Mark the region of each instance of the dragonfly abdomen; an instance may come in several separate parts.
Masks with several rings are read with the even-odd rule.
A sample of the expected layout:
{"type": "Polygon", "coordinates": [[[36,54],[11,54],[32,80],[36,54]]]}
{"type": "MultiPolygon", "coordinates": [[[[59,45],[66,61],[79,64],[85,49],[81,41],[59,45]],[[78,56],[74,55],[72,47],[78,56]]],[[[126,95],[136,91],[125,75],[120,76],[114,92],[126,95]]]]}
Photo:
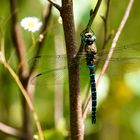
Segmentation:
{"type": "Polygon", "coordinates": [[[96,123],[96,86],[95,79],[94,68],[94,64],[91,65],[90,63],[90,68],[88,65],[88,67],[90,71],[90,78],[91,90],[92,104],[92,123],[96,123]]]}

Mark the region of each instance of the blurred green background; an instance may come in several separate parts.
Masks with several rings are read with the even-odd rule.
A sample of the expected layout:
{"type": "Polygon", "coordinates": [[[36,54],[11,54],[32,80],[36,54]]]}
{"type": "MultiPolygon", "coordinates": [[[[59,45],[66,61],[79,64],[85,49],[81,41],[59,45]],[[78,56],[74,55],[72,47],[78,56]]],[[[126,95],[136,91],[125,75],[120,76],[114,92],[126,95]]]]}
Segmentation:
{"type": "MultiPolygon", "coordinates": [[[[140,138],[140,97],[140,59],[131,59],[128,61],[111,62],[105,75],[97,89],[98,98],[97,117],[97,123],[92,126],[91,119],[91,114],[89,114],[85,121],[85,140],[90,140],[94,139],[99,140],[125,140],[123,139],[132,140],[139,140],[140,138]]],[[[47,80],[41,83],[32,88],[36,91],[33,94],[33,102],[43,129],[44,130],[44,134],[47,140],[54,140],[57,136],[57,140],[63,140],[67,138],[69,131],[69,97],[68,86],[67,84],[59,85],[54,88],[54,86],[44,86],[47,80]]],[[[20,129],[22,124],[22,116],[21,95],[15,82],[5,68],[1,64],[0,66],[0,121],[6,124],[20,129]]],[[[53,7],[49,26],[47,30],[47,36],[41,54],[65,54],[65,45],[62,25],[58,22],[59,12],[53,7]]],[[[5,47],[6,57],[12,67],[16,72],[18,65],[15,53],[15,49],[12,42],[9,30],[10,26],[10,6],[8,0],[1,0],[0,5],[0,26],[2,34],[1,35],[5,40],[5,47]]],[[[117,47],[122,47],[119,45],[122,45],[140,42],[140,9],[139,7],[140,1],[135,0],[133,7],[128,20],[118,42],[117,47]]],[[[89,13],[91,8],[94,9],[96,0],[74,0],[74,15],[76,31],[77,47],[80,45],[80,32],[85,28],[89,18],[89,13]]],[[[46,4],[46,1],[40,0],[19,0],[17,10],[19,23],[23,17],[34,16],[43,20],[43,10],[46,4]]],[[[120,0],[111,0],[108,22],[108,33],[112,33],[114,35],[119,25],[129,1],[127,0],[122,1],[120,0]]],[[[104,35],[104,24],[101,16],[105,15],[107,0],[103,0],[100,8],[93,24],[92,27],[97,39],[96,43],[98,50],[101,50],[101,46],[103,45],[104,35]]],[[[140,45],[135,47],[132,46],[119,51],[114,56],[119,58],[132,57],[140,57],[140,45]]],[[[24,41],[25,41],[27,53],[27,61],[34,56],[29,51],[32,44],[31,34],[21,28],[24,41]]],[[[89,80],[88,75],[86,80],[81,78],[81,94],[83,101],[86,97],[89,80]]],[[[1,132],[0,133],[0,140],[17,140],[1,132]]],[[[46,59],[45,62],[42,62],[37,69],[40,71],[48,67],[46,59]]],[[[101,63],[97,69],[97,78],[100,71],[103,63],[101,63]]],[[[54,76],[49,81],[49,82],[53,81],[55,85],[54,76]]],[[[110,48],[111,40],[106,47],[110,48]]],[[[35,36],[37,36],[36,32],[35,36]]]]}

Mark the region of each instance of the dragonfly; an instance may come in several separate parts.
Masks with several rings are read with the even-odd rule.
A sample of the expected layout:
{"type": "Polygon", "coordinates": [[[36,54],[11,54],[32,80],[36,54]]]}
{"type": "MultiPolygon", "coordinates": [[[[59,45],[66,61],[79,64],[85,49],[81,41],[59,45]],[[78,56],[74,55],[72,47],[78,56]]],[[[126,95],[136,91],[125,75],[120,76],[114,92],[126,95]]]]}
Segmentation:
{"type": "Polygon", "coordinates": [[[84,48],[84,49],[86,53],[86,64],[89,70],[90,76],[91,93],[92,101],[92,124],[95,123],[96,123],[96,103],[97,105],[96,101],[97,103],[96,98],[96,90],[95,75],[95,69],[94,71],[95,65],[95,61],[96,57],[97,49],[94,43],[95,43],[96,39],[96,37],[90,32],[86,33],[85,33],[83,37],[81,34],[81,37],[85,47],[84,48]]]}
{"type": "MultiPolygon", "coordinates": [[[[96,40],[96,39],[95,35],[91,32],[87,32],[83,34],[81,34],[81,39],[84,45],[83,46],[83,51],[78,54],[78,59],[81,61],[78,61],[80,66],[86,66],[86,69],[88,69],[89,76],[91,89],[92,109],[91,115],[92,119],[92,123],[96,124],[96,114],[97,98],[96,89],[95,74],[95,70],[96,62],[104,62],[108,53],[109,50],[107,49],[102,50],[97,53],[97,49],[95,44],[96,40]]],[[[48,77],[50,76],[50,78],[52,77],[52,73],[57,72],[55,71],[65,70],[69,67],[69,68],[75,63],[70,63],[70,65],[68,66],[64,62],[64,66],[61,62],[66,60],[67,58],[68,57],[64,54],[62,55],[44,55],[36,56],[36,57],[32,59],[38,62],[37,63],[43,59],[44,61],[48,61],[50,65],[48,66],[48,70],[46,70],[34,76],[31,81],[33,83],[40,80],[37,79],[43,79],[40,77],[43,77],[47,79],[49,79],[48,77]],[[51,68],[54,67],[54,63],[57,63],[62,64],[56,68],[51,68]]],[[[118,47],[115,51],[116,54],[125,53],[129,50],[132,51],[137,51],[138,50],[140,46],[140,42],[136,42],[138,43],[134,43],[126,45],[125,45],[118,47]]],[[[116,62],[135,63],[135,61],[140,60],[140,57],[138,56],[131,57],[133,56],[129,57],[125,57],[121,58],[119,57],[113,57],[110,61],[112,62],[110,63],[116,64],[116,62]]],[[[57,81],[57,79],[61,78],[61,75],[57,75],[55,80],[57,81]]],[[[59,83],[59,79],[57,83],[58,84],[62,84],[61,82],[59,83]]],[[[39,84],[38,82],[36,83],[39,84]]],[[[130,54],[131,56],[131,53],[130,54]]]]}

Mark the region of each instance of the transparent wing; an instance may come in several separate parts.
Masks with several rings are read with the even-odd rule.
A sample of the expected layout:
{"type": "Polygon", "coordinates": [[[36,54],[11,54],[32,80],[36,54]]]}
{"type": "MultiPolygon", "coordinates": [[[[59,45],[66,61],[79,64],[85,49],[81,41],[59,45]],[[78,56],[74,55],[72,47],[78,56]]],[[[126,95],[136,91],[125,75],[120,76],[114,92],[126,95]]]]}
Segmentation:
{"type": "MultiPolygon", "coordinates": [[[[140,42],[137,42],[129,44],[121,45],[115,48],[114,54],[122,54],[122,52],[126,53],[135,51],[140,50],[140,42]]],[[[100,51],[98,51],[98,56],[101,57],[99,56],[103,56],[107,55],[110,49],[111,48],[107,49],[109,48],[105,49],[104,49],[100,51]]]]}
{"type": "Polygon", "coordinates": [[[61,69],[54,69],[39,73],[40,74],[35,74],[31,80],[31,82],[30,80],[31,84],[36,84],[42,86],[48,86],[46,85],[52,86],[56,84],[58,85],[61,84],[67,83],[66,79],[67,81],[68,77],[67,79],[68,72],[67,74],[67,69],[63,68],[59,68],[61,69]]]}
{"type": "Polygon", "coordinates": [[[42,55],[31,58],[30,58],[28,62],[29,62],[29,65],[35,67],[35,69],[43,70],[47,69],[45,70],[50,70],[56,68],[56,67],[58,68],[63,67],[67,65],[67,58],[65,54],[61,55],[42,55]]]}
{"type": "MultiPolygon", "coordinates": [[[[63,84],[68,81],[67,80],[68,71],[67,66],[67,58],[65,54],[61,55],[44,55],[38,56],[32,59],[30,59],[30,62],[35,61],[36,61],[36,68],[39,73],[35,75],[34,76],[31,81],[33,82],[31,83],[35,83],[35,82],[40,85],[44,84],[46,85],[63,84]]],[[[115,49],[113,56],[110,61],[108,71],[112,73],[116,73],[118,74],[121,72],[131,71],[135,69],[140,67],[140,42],[136,43],[133,43],[128,45],[124,45],[119,47],[115,49]]],[[[84,80],[86,77],[86,79],[89,78],[89,74],[88,70],[86,66],[86,57],[85,53],[81,53],[79,56],[80,60],[80,72],[84,80]]],[[[97,67],[99,67],[103,65],[106,60],[107,54],[108,56],[109,49],[105,49],[103,50],[98,52],[96,61],[97,63],[97,67]]],[[[70,68],[73,64],[75,63],[71,63],[70,68]]]]}
{"type": "MultiPolygon", "coordinates": [[[[47,69],[38,73],[39,74],[34,74],[34,75],[30,82],[31,82],[31,84],[43,85],[47,85],[52,86],[56,84],[58,85],[61,84],[67,84],[68,82],[68,69],[67,65],[63,66],[61,65],[55,65],[55,68],[51,69],[47,69]]],[[[81,59],[83,60],[80,63],[80,68],[79,66],[80,71],[80,75],[83,75],[81,76],[87,79],[89,79],[88,70],[88,68],[86,66],[85,59],[81,59]]],[[[72,64],[73,65],[72,63],[69,67],[71,68],[72,64]]]]}
{"type": "MultiPolygon", "coordinates": [[[[29,59],[30,66],[35,60],[36,64],[35,67],[41,69],[54,69],[55,67],[58,68],[62,67],[67,66],[67,56],[64,54],[60,55],[43,55],[37,56],[33,58],[29,59]]],[[[136,42],[138,43],[134,43],[120,46],[116,48],[113,54],[113,58],[111,60],[114,64],[114,62],[127,61],[131,59],[135,60],[140,58],[137,57],[140,56],[140,42],[136,42]]],[[[109,49],[103,49],[105,50],[98,51],[97,56],[97,61],[105,61],[109,51],[109,49]]],[[[80,63],[83,63],[83,60],[86,59],[85,53],[83,52],[82,51],[79,55],[80,60],[81,59],[80,63]]],[[[73,65],[72,63],[71,65],[73,65]]]]}

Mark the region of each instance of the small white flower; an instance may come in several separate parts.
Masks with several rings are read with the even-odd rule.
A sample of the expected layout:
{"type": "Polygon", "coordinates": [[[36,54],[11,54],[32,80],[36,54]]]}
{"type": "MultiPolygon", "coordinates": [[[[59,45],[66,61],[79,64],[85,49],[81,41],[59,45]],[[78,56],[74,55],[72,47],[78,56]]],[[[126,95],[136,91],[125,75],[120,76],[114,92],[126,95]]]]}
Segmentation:
{"type": "Polygon", "coordinates": [[[38,18],[34,17],[24,17],[26,18],[22,19],[20,23],[22,27],[26,30],[30,31],[31,32],[35,32],[39,30],[41,28],[42,24],[42,23],[38,18]]]}
{"type": "Polygon", "coordinates": [[[59,24],[62,24],[62,18],[63,17],[59,16],[58,21],[59,24]]]}

